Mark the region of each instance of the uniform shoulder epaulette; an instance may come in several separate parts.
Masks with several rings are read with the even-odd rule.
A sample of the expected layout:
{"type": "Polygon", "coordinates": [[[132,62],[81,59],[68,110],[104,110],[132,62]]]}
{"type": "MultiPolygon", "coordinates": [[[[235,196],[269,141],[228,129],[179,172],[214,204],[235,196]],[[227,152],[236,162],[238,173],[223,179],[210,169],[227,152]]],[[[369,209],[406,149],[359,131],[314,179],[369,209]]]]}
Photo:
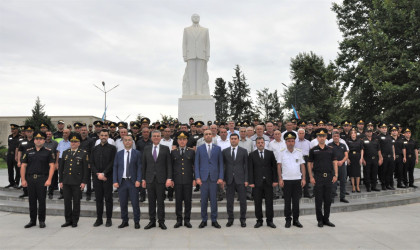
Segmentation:
{"type": "Polygon", "coordinates": [[[303,151],[299,148],[295,148],[296,151],[297,149],[297,151],[301,152],[303,151]]]}
{"type": "Polygon", "coordinates": [[[66,152],[71,151],[70,147],[69,149],[67,149],[63,152],[66,152]]]}
{"type": "Polygon", "coordinates": [[[44,147],[45,149],[51,151],[51,149],[46,147],[44,147]]]}
{"type": "MultiPolygon", "coordinates": [[[[280,152],[285,151],[286,148],[282,148],[280,151],[280,152]]],[[[297,149],[297,148],[296,147],[296,149],[297,149]]]]}
{"type": "Polygon", "coordinates": [[[333,148],[333,146],[328,146],[329,148],[333,148]]]}

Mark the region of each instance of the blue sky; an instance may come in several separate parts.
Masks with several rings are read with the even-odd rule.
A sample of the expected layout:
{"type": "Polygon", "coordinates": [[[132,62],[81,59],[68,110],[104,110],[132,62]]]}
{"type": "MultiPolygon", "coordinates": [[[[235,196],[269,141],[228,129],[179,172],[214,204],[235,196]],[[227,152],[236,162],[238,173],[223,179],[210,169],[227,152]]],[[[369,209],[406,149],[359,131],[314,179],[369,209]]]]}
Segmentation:
{"type": "Polygon", "coordinates": [[[336,57],[341,36],[336,23],[335,14],[331,11],[332,1],[297,0],[255,1],[183,1],[128,1],[124,0],[114,1],[107,0],[97,1],[87,0],[59,1],[55,0],[11,1],[1,0],[0,6],[0,94],[1,116],[30,115],[36,96],[40,97],[48,115],[89,115],[102,116],[104,105],[104,95],[93,84],[100,86],[103,80],[109,89],[119,83],[120,86],[108,94],[108,118],[117,121],[117,116],[131,120],[139,113],[149,117],[153,121],[159,119],[161,113],[177,117],[177,104],[182,92],[182,79],[185,67],[182,57],[182,38],[183,28],[191,25],[191,14],[198,13],[201,17],[200,25],[209,28],[211,48],[210,60],[208,66],[210,91],[213,92],[215,79],[221,77],[231,82],[235,65],[239,64],[246,76],[254,97],[256,91],[266,87],[284,92],[281,83],[290,84],[290,59],[299,53],[312,51],[324,57],[326,63],[336,57]]]}

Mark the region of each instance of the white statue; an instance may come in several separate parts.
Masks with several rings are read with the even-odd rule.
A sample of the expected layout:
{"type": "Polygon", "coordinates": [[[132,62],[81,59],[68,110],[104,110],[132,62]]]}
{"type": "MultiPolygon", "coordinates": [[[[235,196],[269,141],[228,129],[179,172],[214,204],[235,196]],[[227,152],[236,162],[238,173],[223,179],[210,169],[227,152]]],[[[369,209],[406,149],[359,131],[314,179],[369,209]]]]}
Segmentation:
{"type": "Polygon", "coordinates": [[[210,94],[208,82],[209,78],[207,70],[207,65],[210,55],[210,49],[209,32],[207,28],[202,27],[199,25],[200,17],[198,14],[193,14],[191,18],[193,23],[193,25],[184,29],[183,40],[183,56],[184,60],[187,64],[183,80],[183,96],[210,96],[210,94]]]}

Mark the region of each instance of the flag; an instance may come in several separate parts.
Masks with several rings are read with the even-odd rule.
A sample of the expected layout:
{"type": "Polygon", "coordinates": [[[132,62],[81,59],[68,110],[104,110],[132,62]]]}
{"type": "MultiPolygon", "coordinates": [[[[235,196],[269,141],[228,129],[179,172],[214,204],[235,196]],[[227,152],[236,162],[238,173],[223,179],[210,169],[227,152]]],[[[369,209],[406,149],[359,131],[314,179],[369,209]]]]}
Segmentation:
{"type": "Polygon", "coordinates": [[[102,121],[106,120],[105,119],[107,107],[106,107],[102,117],[102,121]]]}
{"type": "Polygon", "coordinates": [[[300,117],[294,106],[292,104],[292,108],[296,119],[300,119],[300,117]]]}

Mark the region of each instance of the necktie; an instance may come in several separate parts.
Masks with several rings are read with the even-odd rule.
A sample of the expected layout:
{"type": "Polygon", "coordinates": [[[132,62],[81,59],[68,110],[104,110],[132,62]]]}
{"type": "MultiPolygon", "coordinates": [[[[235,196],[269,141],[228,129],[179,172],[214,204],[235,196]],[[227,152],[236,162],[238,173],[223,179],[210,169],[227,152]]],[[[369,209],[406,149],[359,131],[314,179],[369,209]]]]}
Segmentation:
{"type": "Polygon", "coordinates": [[[127,151],[127,155],[126,168],[126,178],[129,178],[130,177],[129,172],[129,163],[130,151],[127,151]]]}
{"type": "Polygon", "coordinates": [[[184,154],[184,148],[182,148],[181,151],[181,156],[185,155],[184,154]]]}
{"type": "Polygon", "coordinates": [[[157,154],[156,147],[158,146],[154,146],[153,156],[155,163],[157,159],[157,154]]]}
{"type": "Polygon", "coordinates": [[[232,159],[235,160],[235,148],[232,148],[232,159]]]}
{"type": "Polygon", "coordinates": [[[261,152],[260,150],[261,159],[264,159],[263,154],[262,150],[261,152]]]}
{"type": "Polygon", "coordinates": [[[208,149],[207,154],[208,152],[208,157],[210,158],[211,151],[210,148],[210,144],[208,144],[208,149]]]}

